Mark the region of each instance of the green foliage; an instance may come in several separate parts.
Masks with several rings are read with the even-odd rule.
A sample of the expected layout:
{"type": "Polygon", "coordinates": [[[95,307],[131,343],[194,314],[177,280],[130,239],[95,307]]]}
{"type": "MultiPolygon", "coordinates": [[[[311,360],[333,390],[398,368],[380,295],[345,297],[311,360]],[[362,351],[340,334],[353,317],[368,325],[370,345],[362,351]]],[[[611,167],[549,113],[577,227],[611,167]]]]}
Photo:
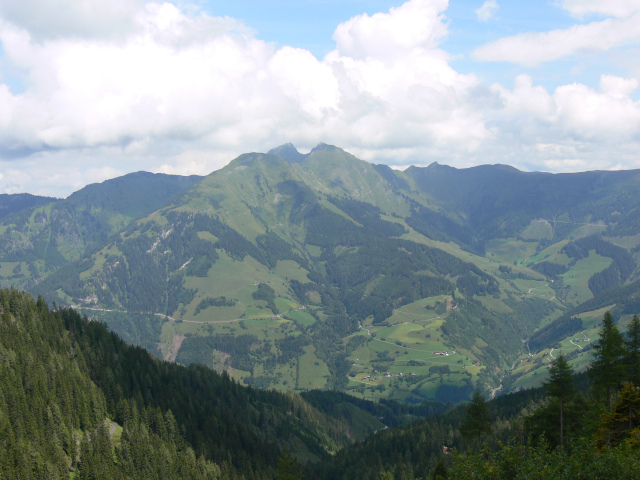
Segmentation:
{"type": "Polygon", "coordinates": [[[50,197],[37,196],[29,194],[0,194],[0,219],[17,212],[57,201],[57,199],[50,197]]]}
{"type": "Polygon", "coordinates": [[[405,229],[399,224],[380,219],[381,209],[370,204],[345,197],[341,197],[329,196],[328,200],[368,230],[375,231],[376,235],[385,236],[399,236],[405,233],[405,229]]]}
{"type": "Polygon", "coordinates": [[[237,302],[235,299],[228,299],[224,296],[214,298],[208,297],[200,301],[196,307],[194,315],[198,315],[202,311],[212,306],[235,306],[237,302]]]}
{"type": "MultiPolygon", "coordinates": [[[[76,323],[69,331],[64,326],[69,318],[66,311],[50,312],[42,297],[36,302],[30,297],[15,291],[0,290],[0,423],[0,478],[68,478],[69,467],[73,466],[77,479],[132,478],[156,478],[168,480],[182,478],[219,479],[220,471],[216,465],[201,458],[197,459],[182,437],[178,426],[171,412],[162,415],[159,410],[146,409],[140,416],[134,402],[122,402],[118,405],[119,419],[125,425],[121,440],[114,446],[105,418],[113,404],[90,378],[90,371],[101,367],[93,361],[98,357],[82,348],[86,339],[76,323]]],[[[88,342],[95,350],[99,349],[95,337],[88,342]]]]}
{"type": "Polygon", "coordinates": [[[482,242],[468,225],[462,225],[454,221],[446,215],[414,203],[412,206],[412,214],[406,220],[408,225],[429,238],[445,242],[454,241],[459,244],[465,249],[480,254],[484,254],[484,246],[482,242]]]}
{"type": "Polygon", "coordinates": [[[640,385],[640,318],[635,314],[628,326],[628,329],[626,333],[626,346],[625,363],[629,380],[636,385],[640,385]]]}
{"type": "Polygon", "coordinates": [[[541,262],[537,263],[530,268],[550,278],[556,278],[560,275],[568,271],[569,267],[559,264],[546,261],[541,262]]]}
{"type": "Polygon", "coordinates": [[[476,390],[473,395],[471,402],[468,406],[466,414],[459,428],[459,430],[464,439],[474,439],[491,432],[491,420],[488,408],[485,402],[484,397],[480,391],[476,390]]]}
{"type": "Polygon", "coordinates": [[[640,469],[640,452],[629,448],[607,449],[598,452],[593,442],[586,440],[578,443],[570,454],[564,453],[559,449],[550,450],[545,443],[535,446],[506,446],[497,452],[487,457],[486,453],[454,454],[447,471],[449,479],[464,480],[545,480],[552,478],[591,480],[614,478],[622,480],[631,480],[637,478],[637,473],[640,469]]]}
{"type": "Polygon", "coordinates": [[[351,422],[353,418],[353,411],[362,411],[367,412],[376,418],[383,419],[386,426],[397,426],[410,421],[442,414],[447,410],[447,406],[439,402],[427,402],[417,405],[409,405],[392,400],[382,399],[378,402],[373,402],[357,398],[342,392],[321,390],[312,390],[300,393],[302,398],[315,408],[330,415],[331,417],[351,422]]]}
{"type": "MultiPolygon", "coordinates": [[[[429,384],[428,367],[413,378],[358,387],[377,396],[393,396],[413,403],[427,396],[454,402],[467,399],[478,383],[493,384],[522,350],[521,340],[529,337],[533,352],[552,345],[584,326],[576,309],[567,313],[565,306],[579,289],[581,300],[589,295],[586,278],[571,285],[575,269],[563,266],[596,251],[606,270],[593,276],[590,285],[601,303],[609,299],[616,316],[640,304],[638,293],[621,293],[636,267],[630,251],[607,240],[615,231],[633,233],[638,187],[628,174],[591,172],[564,176],[524,173],[501,165],[459,170],[438,165],[399,172],[361,162],[336,147],[324,146],[304,156],[290,146],[276,151],[280,155],[246,154],[202,182],[144,174],[129,176],[83,190],[72,199],[10,216],[12,223],[1,228],[0,261],[12,258],[15,262],[0,262],[0,280],[29,286],[50,301],[112,311],[138,318],[128,327],[121,318],[113,324],[123,336],[157,352],[155,345],[171,346],[171,337],[216,335],[230,331],[243,334],[234,324],[197,327],[189,321],[204,322],[203,309],[209,308],[225,320],[242,318],[265,348],[255,344],[239,358],[228,361],[249,369],[233,375],[255,385],[282,387],[281,375],[298,378],[314,360],[330,371],[316,376],[329,388],[349,388],[350,354],[355,351],[345,338],[368,326],[372,335],[360,349],[375,355],[376,331],[397,321],[402,307],[440,295],[454,298],[440,302],[435,312],[441,319],[427,335],[412,331],[398,356],[446,347],[482,368],[458,368],[443,385],[429,384]],[[287,319],[305,318],[286,334],[304,339],[304,350],[268,330],[250,324],[256,316],[269,321],[269,309],[287,319]],[[142,315],[168,316],[185,321],[160,330],[142,315]],[[547,276],[564,275],[546,288],[550,296],[540,295],[539,275],[528,269],[530,265],[547,276]],[[274,290],[252,298],[250,284],[267,284],[274,290]],[[287,315],[295,300],[309,308],[303,313],[287,315]],[[606,236],[583,237],[584,232],[600,229],[606,236]],[[487,247],[487,256],[467,255],[464,250],[482,254],[487,247]],[[501,253],[498,244],[509,246],[501,253]],[[231,308],[231,295],[238,302],[231,308]]],[[[182,344],[179,359],[214,365],[211,342],[193,339],[182,344]]],[[[426,326],[432,312],[413,312],[414,326],[426,326]]],[[[392,354],[386,365],[391,369],[405,365],[392,354]]],[[[628,237],[615,242],[633,249],[635,239],[628,237]]]]}
{"type": "Polygon", "coordinates": [[[303,474],[302,470],[298,464],[295,459],[290,456],[287,451],[284,451],[278,460],[278,466],[275,473],[275,480],[300,480],[303,478],[303,474]]]}
{"type": "Polygon", "coordinates": [[[622,360],[624,353],[624,340],[622,335],[618,328],[615,324],[611,313],[607,311],[604,316],[602,325],[599,331],[599,341],[593,344],[593,355],[594,359],[592,363],[590,372],[594,380],[594,387],[605,396],[607,407],[611,406],[611,396],[615,388],[621,385],[623,381],[624,367],[622,360]]]}
{"type": "MultiPolygon", "coordinates": [[[[15,282],[30,286],[45,277],[93,252],[111,236],[122,230],[133,221],[164,206],[178,194],[198,182],[202,177],[185,177],[137,172],[86,187],[63,200],[59,200],[36,197],[10,196],[11,200],[4,210],[11,211],[19,205],[25,207],[3,218],[3,223],[12,227],[0,235],[0,262],[8,261],[31,262],[40,261],[44,268],[39,270],[32,269],[32,279],[28,281],[23,274],[15,282]]],[[[0,219],[4,211],[0,201],[0,219]]]]}
{"type": "Polygon", "coordinates": [[[301,458],[315,461],[349,443],[348,425],[331,419],[297,397],[241,387],[228,377],[198,366],[188,368],[159,361],[140,348],[127,346],[98,322],[89,322],[71,310],[61,309],[51,313],[41,297],[36,304],[30,297],[13,290],[0,290],[0,444],[0,466],[1,478],[64,478],[69,467],[79,459],[76,469],[77,478],[243,478],[248,479],[271,478],[276,469],[281,447],[294,448],[301,458]],[[120,440],[114,442],[104,422],[107,412],[123,426],[120,440]]]}
{"type": "Polygon", "coordinates": [[[252,298],[255,300],[262,300],[266,302],[267,306],[274,314],[278,314],[279,311],[275,303],[275,292],[268,284],[260,283],[256,291],[252,293],[252,298]]]}
{"type": "Polygon", "coordinates": [[[583,325],[582,319],[576,316],[574,317],[569,312],[558,319],[550,323],[533,334],[529,340],[529,347],[535,351],[545,348],[549,345],[552,345],[561,339],[580,331],[583,325]]]}
{"type": "Polygon", "coordinates": [[[599,428],[595,436],[598,441],[601,445],[617,445],[634,433],[637,435],[639,431],[634,432],[640,425],[640,395],[638,391],[631,383],[627,382],[619,393],[615,403],[609,412],[602,415],[599,428]]]}
{"type": "Polygon", "coordinates": [[[549,380],[543,384],[547,388],[548,395],[558,400],[560,409],[559,425],[560,435],[560,446],[564,449],[564,410],[565,406],[571,399],[575,392],[575,388],[573,384],[573,370],[563,355],[559,355],[549,368],[549,380]]]}

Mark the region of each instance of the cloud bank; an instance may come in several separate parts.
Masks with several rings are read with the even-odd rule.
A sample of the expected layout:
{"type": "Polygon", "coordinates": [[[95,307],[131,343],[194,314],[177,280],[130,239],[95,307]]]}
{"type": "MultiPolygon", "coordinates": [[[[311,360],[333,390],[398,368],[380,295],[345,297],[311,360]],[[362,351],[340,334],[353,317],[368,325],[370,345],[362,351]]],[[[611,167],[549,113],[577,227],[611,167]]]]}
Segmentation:
{"type": "MultiPolygon", "coordinates": [[[[263,151],[288,141],[307,149],[321,141],[336,144],[367,160],[394,165],[427,164],[435,160],[457,166],[502,162],[522,168],[561,171],[591,168],[638,167],[640,105],[630,97],[639,85],[637,79],[603,75],[599,91],[579,84],[562,85],[551,93],[524,74],[510,87],[483,84],[476,75],[457,72],[442,44],[448,37],[447,0],[411,0],[384,13],[356,16],[337,26],[334,35],[335,49],[319,60],[306,50],[266,43],[239,20],[184,10],[171,3],[148,3],[132,0],[109,2],[66,0],[53,11],[46,0],[0,1],[0,41],[5,54],[0,60],[0,72],[10,72],[24,88],[16,88],[0,77],[0,191],[66,195],[85,184],[135,170],[208,174],[244,151],[263,151]]],[[[507,38],[475,51],[479,59],[506,59],[514,44],[536,62],[548,61],[552,44],[568,35],[577,40],[565,49],[569,53],[583,48],[596,29],[619,32],[609,43],[631,42],[637,14],[632,1],[615,9],[605,2],[566,0],[562,6],[578,18],[594,14],[616,16],[586,24],[575,32],[547,32],[548,44],[521,36],[507,38]]],[[[485,2],[487,12],[495,12],[494,2],[485,2]]]]}

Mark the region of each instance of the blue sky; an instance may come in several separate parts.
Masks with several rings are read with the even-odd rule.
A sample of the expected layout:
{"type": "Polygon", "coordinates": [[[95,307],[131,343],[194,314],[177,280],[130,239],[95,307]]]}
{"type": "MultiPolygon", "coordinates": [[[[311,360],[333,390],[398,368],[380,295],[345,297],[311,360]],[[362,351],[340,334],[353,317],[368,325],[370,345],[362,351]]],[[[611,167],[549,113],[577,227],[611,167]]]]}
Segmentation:
{"type": "Polygon", "coordinates": [[[403,1],[363,0],[350,0],[284,1],[278,0],[269,2],[254,0],[239,0],[234,2],[226,1],[210,1],[201,3],[204,10],[214,16],[227,16],[242,19],[245,24],[256,31],[258,37],[268,41],[277,42],[281,47],[286,45],[307,49],[317,57],[321,58],[336,47],[331,37],[337,25],[354,16],[365,13],[371,15],[402,5],[403,1]]]}
{"type": "Polygon", "coordinates": [[[0,193],[29,192],[63,197],[89,183],[140,170],[182,174],[207,174],[247,151],[264,151],[289,141],[305,152],[321,141],[338,145],[362,159],[399,168],[436,161],[461,168],[486,163],[505,163],[524,170],[562,172],[640,167],[640,0],[559,0],[536,2],[505,0],[432,0],[200,1],[148,2],[144,0],[0,0],[0,193]]]}
{"type": "MultiPolygon", "coordinates": [[[[598,55],[588,53],[525,69],[515,66],[508,62],[478,62],[471,57],[472,52],[480,45],[508,36],[524,32],[545,32],[551,30],[569,28],[577,23],[585,23],[603,16],[593,15],[577,21],[555,1],[526,2],[514,0],[496,2],[497,8],[491,9],[491,17],[481,22],[476,11],[485,3],[477,0],[450,1],[446,13],[450,34],[441,45],[452,57],[451,65],[461,72],[478,74],[487,83],[512,81],[525,70],[535,74],[537,81],[550,89],[566,82],[570,78],[595,88],[599,85],[601,71],[606,68],[613,74],[624,75],[625,69],[615,65],[608,52],[598,55]]],[[[308,50],[320,60],[336,47],[332,35],[337,25],[354,16],[365,13],[371,15],[401,6],[403,1],[361,0],[273,1],[240,0],[235,2],[221,1],[202,2],[201,7],[212,15],[238,18],[255,31],[258,38],[283,46],[287,45],[308,50]]]]}

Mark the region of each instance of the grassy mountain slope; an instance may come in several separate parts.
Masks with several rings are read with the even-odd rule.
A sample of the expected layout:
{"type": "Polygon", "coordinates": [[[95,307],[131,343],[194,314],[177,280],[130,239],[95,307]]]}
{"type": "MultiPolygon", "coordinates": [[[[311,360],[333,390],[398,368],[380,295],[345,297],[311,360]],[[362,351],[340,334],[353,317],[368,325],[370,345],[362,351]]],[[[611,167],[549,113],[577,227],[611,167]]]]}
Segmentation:
{"type": "MultiPolygon", "coordinates": [[[[294,165],[277,156],[260,154],[245,154],[184,193],[174,205],[141,219],[90,257],[51,276],[37,287],[44,295],[81,306],[107,321],[114,314],[152,315],[165,319],[160,336],[162,356],[184,363],[199,362],[232,372],[234,377],[254,386],[305,389],[325,386],[348,387],[368,398],[390,397],[414,401],[430,398],[456,401],[464,398],[483,375],[490,380],[480,364],[500,367],[502,355],[517,355],[528,329],[533,328],[531,315],[509,322],[507,314],[537,300],[518,301],[501,294],[499,280],[472,263],[430,245],[401,238],[411,232],[400,216],[412,206],[375,168],[334,147],[321,146],[294,165]],[[435,358],[434,351],[450,352],[442,358],[435,358]],[[476,298],[491,296],[494,300],[483,303],[476,298]],[[502,312],[492,311],[492,302],[501,306],[502,312]]],[[[556,306],[539,307],[550,314],[556,306]]]]}
{"type": "Polygon", "coordinates": [[[529,174],[501,165],[459,169],[437,165],[400,172],[363,162],[336,147],[322,144],[304,156],[289,144],[267,153],[246,153],[119,232],[40,281],[34,290],[61,304],[73,305],[113,326],[125,339],[143,345],[163,358],[187,364],[197,362],[225,371],[246,384],[284,390],[335,387],[369,399],[393,398],[409,402],[463,400],[477,384],[493,390],[529,349],[527,340],[541,337],[536,332],[562,320],[562,314],[608,289],[637,280],[640,233],[634,221],[639,197],[637,172],[590,172],[574,175],[529,174]]]}

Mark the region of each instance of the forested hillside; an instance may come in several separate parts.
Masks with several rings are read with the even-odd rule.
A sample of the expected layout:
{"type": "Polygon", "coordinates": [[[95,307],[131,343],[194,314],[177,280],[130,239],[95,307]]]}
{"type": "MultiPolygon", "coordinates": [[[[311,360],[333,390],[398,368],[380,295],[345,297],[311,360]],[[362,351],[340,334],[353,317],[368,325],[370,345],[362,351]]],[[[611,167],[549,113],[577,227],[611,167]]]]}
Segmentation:
{"type": "Polygon", "coordinates": [[[70,311],[51,312],[41,298],[37,301],[14,290],[0,290],[0,479],[69,478],[70,471],[79,479],[104,478],[184,478],[213,479],[224,478],[219,467],[196,454],[182,436],[180,427],[170,411],[155,408],[148,403],[123,399],[118,405],[118,413],[127,411],[123,429],[107,419],[116,417],[117,411],[103,390],[91,379],[98,367],[92,349],[99,349],[96,334],[102,331],[105,336],[110,336],[102,326],[95,324],[92,334],[82,328],[82,322],[70,311]]]}
{"type": "MultiPolygon", "coordinates": [[[[321,412],[300,397],[242,387],[228,377],[201,366],[184,367],[155,359],[143,349],[126,345],[100,323],[88,321],[72,310],[50,311],[42,298],[37,300],[13,290],[0,290],[0,478],[64,478],[71,467],[79,478],[271,478],[278,468],[278,460],[288,451],[302,466],[322,459],[383,425],[365,409],[343,401],[344,409],[333,417],[321,412]]],[[[391,404],[387,409],[395,413],[396,422],[435,412],[427,407],[424,411],[407,412],[391,404]]],[[[377,409],[366,402],[364,406],[376,413],[377,409]]]]}

